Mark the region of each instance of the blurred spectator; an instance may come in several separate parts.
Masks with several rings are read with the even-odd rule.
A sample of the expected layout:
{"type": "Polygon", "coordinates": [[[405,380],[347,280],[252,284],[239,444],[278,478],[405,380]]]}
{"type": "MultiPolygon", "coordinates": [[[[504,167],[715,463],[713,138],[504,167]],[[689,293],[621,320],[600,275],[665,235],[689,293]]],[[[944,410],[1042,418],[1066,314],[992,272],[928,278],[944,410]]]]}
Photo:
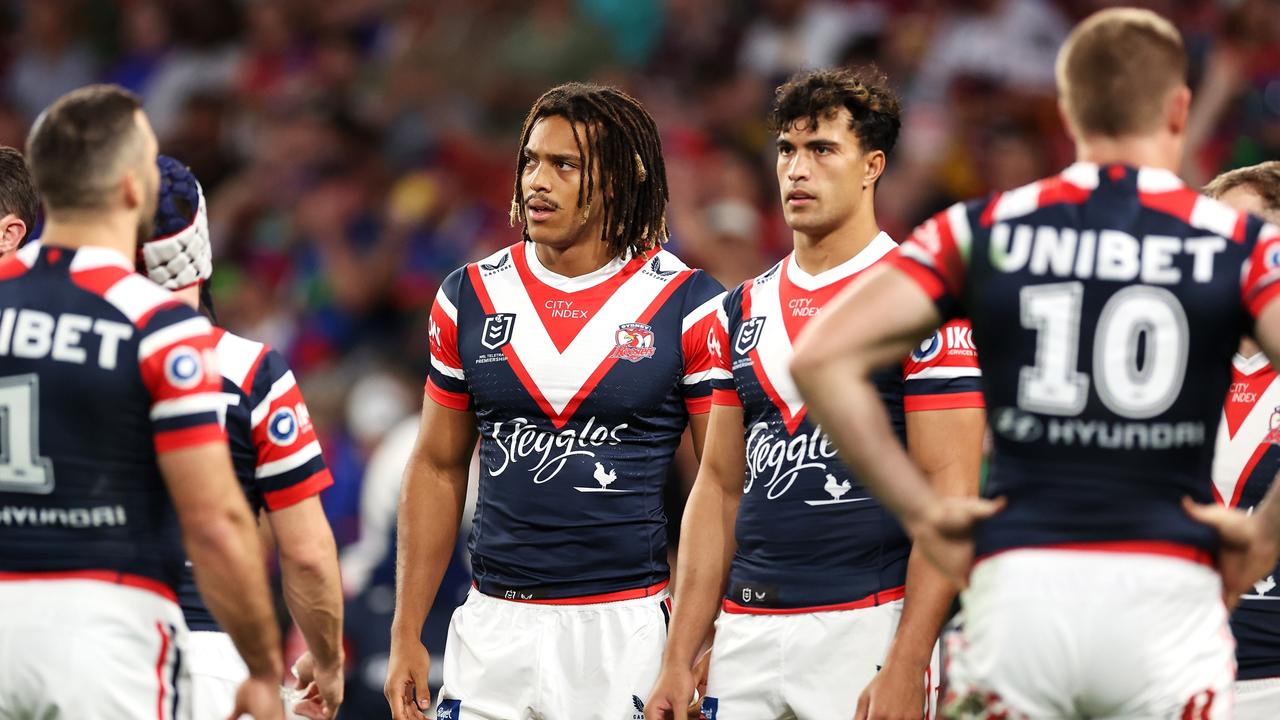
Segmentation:
{"type": "Polygon", "coordinates": [[[96,78],[96,68],[89,48],[79,36],[80,28],[79,4],[73,0],[43,0],[21,4],[25,11],[18,34],[21,45],[8,70],[5,84],[9,100],[29,118],[33,118],[61,95],[77,87],[93,82],[96,78]]]}

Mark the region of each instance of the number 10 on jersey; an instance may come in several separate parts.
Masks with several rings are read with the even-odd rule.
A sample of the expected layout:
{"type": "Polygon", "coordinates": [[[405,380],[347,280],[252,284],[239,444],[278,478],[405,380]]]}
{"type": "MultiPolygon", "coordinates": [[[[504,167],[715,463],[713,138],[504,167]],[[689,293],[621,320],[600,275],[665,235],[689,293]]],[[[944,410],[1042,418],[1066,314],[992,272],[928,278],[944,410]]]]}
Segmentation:
{"type": "Polygon", "coordinates": [[[1104,305],[1098,317],[1093,340],[1092,375],[1078,371],[1084,286],[1079,281],[1022,287],[1020,295],[1021,326],[1036,331],[1035,365],[1020,370],[1018,404],[1024,410],[1058,416],[1078,416],[1086,407],[1091,381],[1104,405],[1119,416],[1134,419],[1148,419],[1163,413],[1176,402],[1186,371],[1189,331],[1185,311],[1176,296],[1166,289],[1147,286],[1128,286],[1116,292],[1104,305]]]}

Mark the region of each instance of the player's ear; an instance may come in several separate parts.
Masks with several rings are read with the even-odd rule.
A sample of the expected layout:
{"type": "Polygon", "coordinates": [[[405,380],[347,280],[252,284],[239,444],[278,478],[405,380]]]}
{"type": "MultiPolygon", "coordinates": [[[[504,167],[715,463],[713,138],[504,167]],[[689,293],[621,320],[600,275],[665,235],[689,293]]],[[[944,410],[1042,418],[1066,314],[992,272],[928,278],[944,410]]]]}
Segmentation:
{"type": "Polygon", "coordinates": [[[862,183],[864,189],[873,185],[885,170],[887,160],[884,152],[880,150],[872,150],[865,154],[864,177],[862,183]]]}
{"type": "Polygon", "coordinates": [[[15,251],[27,233],[27,229],[24,221],[10,212],[0,219],[0,256],[15,251]]]}
{"type": "Polygon", "coordinates": [[[124,172],[121,182],[121,190],[124,206],[131,210],[143,206],[143,200],[145,189],[145,185],[139,175],[134,169],[130,168],[124,172]]]}
{"type": "Polygon", "coordinates": [[[1180,85],[1169,94],[1166,100],[1165,107],[1166,126],[1170,133],[1176,136],[1184,134],[1187,126],[1191,101],[1191,90],[1185,85],[1180,85]]]}

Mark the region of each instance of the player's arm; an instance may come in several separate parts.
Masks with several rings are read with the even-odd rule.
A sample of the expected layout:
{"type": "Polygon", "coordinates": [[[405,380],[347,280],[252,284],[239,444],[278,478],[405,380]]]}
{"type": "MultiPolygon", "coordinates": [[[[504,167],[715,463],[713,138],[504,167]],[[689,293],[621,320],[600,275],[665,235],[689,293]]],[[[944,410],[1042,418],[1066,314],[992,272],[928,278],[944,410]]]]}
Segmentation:
{"type": "Polygon", "coordinates": [[[342,647],[343,601],[336,544],[318,495],[313,495],[296,503],[269,513],[267,517],[278,548],[285,602],[306,643],[314,664],[314,672],[326,707],[322,711],[324,717],[333,717],[342,701],[344,653],[342,647]]]}
{"type": "MultiPolygon", "coordinates": [[[[868,717],[910,716],[913,710],[917,713],[924,700],[921,681],[931,660],[933,649],[956,594],[956,587],[914,547],[908,565],[903,612],[882,669],[875,680],[881,685],[865,694],[868,717]]],[[[907,448],[909,457],[925,476],[934,490],[943,496],[958,497],[976,496],[978,492],[985,418],[985,412],[979,407],[910,412],[906,414],[907,448]]]]}
{"type": "Polygon", "coordinates": [[[705,446],[696,480],[687,502],[682,524],[673,612],[660,676],[646,707],[646,718],[683,718],[696,684],[692,666],[710,634],[721,603],[730,564],[736,548],[734,528],[742,493],[745,462],[742,408],[716,404],[709,414],[705,446]]]}
{"type": "Polygon", "coordinates": [[[392,625],[390,662],[384,690],[396,719],[417,718],[419,710],[425,711],[430,703],[427,681],[430,657],[420,641],[422,628],[454,549],[465,503],[470,463],[477,436],[474,412],[441,406],[428,395],[424,400],[420,431],[404,473],[397,522],[396,603],[392,625]]]}
{"type": "Polygon", "coordinates": [[[797,386],[812,413],[835,444],[840,453],[876,497],[899,518],[919,548],[957,584],[963,586],[973,551],[967,535],[973,521],[998,509],[998,504],[973,498],[963,502],[942,503],[941,496],[898,443],[870,374],[901,360],[914,348],[917,342],[940,324],[941,316],[925,291],[898,269],[884,266],[869,271],[862,280],[853,283],[805,329],[798,341],[791,368],[797,386]]]}
{"type": "Polygon", "coordinates": [[[256,533],[254,518],[235,477],[225,443],[212,442],[158,453],[157,460],[181,524],[184,544],[193,567],[196,582],[202,597],[219,624],[231,637],[253,677],[278,682],[282,668],[280,640],[256,533]]]}

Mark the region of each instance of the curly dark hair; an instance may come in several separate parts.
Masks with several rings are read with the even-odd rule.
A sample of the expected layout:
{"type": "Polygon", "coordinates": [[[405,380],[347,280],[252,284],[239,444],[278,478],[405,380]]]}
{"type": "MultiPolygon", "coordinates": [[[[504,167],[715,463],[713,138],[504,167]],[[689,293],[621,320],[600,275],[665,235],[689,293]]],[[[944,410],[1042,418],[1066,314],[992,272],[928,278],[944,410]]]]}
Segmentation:
{"type": "MultiPolygon", "coordinates": [[[[549,90],[536,101],[524,121],[519,145],[511,213],[511,223],[526,223],[521,183],[527,159],[524,150],[534,125],[543,117],[562,116],[573,125],[574,137],[584,161],[584,173],[579,185],[578,208],[596,202],[594,173],[599,170],[604,232],[603,239],[614,258],[630,250],[639,255],[666,241],[665,208],[669,196],[660,139],[654,120],[636,99],[612,87],[576,82],[560,85],[549,90]],[[578,129],[579,122],[585,127],[585,142],[578,129]]],[[[529,240],[527,230],[523,230],[524,239],[529,240]]]]}
{"type": "Polygon", "coordinates": [[[777,88],[769,119],[769,130],[777,135],[802,119],[811,127],[816,126],[821,119],[833,117],[843,107],[851,114],[850,129],[856,134],[864,151],[881,150],[887,157],[894,148],[901,125],[900,103],[886,76],[873,64],[862,67],[819,70],[799,73],[777,88]]]}

